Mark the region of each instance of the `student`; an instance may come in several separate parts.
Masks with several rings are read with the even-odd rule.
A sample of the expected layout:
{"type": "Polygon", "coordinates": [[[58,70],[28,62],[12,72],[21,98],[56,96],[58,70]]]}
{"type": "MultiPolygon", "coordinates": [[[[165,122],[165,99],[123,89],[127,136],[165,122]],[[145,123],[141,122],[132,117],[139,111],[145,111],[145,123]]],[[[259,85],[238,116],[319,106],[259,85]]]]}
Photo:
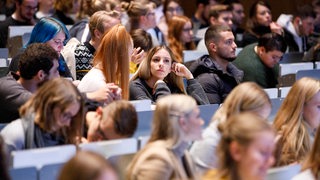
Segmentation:
{"type": "Polygon", "coordinates": [[[172,51],[177,62],[182,63],[183,63],[183,50],[194,50],[195,48],[195,44],[193,40],[193,26],[191,21],[188,17],[184,16],[175,16],[169,21],[168,28],[168,45],[169,47],[172,51]]]}
{"type": "Polygon", "coordinates": [[[160,99],[157,103],[152,126],[152,132],[149,141],[134,157],[127,169],[127,179],[130,180],[149,179],[158,180],[181,179],[188,179],[190,180],[197,179],[197,175],[195,171],[193,161],[186,150],[191,141],[201,138],[201,127],[204,122],[201,118],[199,109],[194,99],[185,95],[171,95],[160,99]]]}
{"type": "Polygon", "coordinates": [[[138,124],[138,120],[137,113],[134,106],[128,101],[123,100],[119,100],[111,103],[104,107],[100,107],[95,111],[88,112],[86,116],[86,121],[84,131],[84,135],[88,142],[92,142],[97,141],[118,139],[132,137],[136,130],[138,124]]]}
{"type": "Polygon", "coordinates": [[[275,166],[281,166],[288,165],[294,163],[301,163],[305,159],[306,155],[310,152],[312,145],[314,141],[315,134],[317,129],[320,124],[320,113],[318,109],[320,102],[320,81],[316,79],[306,77],[299,80],[294,83],[278,111],[274,120],[273,125],[276,130],[278,134],[278,138],[276,156],[276,161],[275,166]]]}
{"type": "Polygon", "coordinates": [[[127,100],[129,97],[129,64],[130,58],[133,48],[132,38],[123,25],[118,24],[114,26],[105,34],[95,55],[93,61],[93,67],[83,78],[79,84],[78,87],[81,92],[92,92],[97,90],[103,87],[107,88],[111,93],[107,96],[110,96],[110,101],[117,100],[122,98],[127,100]]]}
{"type": "Polygon", "coordinates": [[[129,17],[129,21],[127,25],[129,32],[136,29],[142,29],[146,31],[147,30],[151,28],[155,28],[156,26],[155,14],[154,10],[156,5],[154,3],[150,2],[146,3],[147,2],[131,1],[129,2],[122,2],[122,7],[127,13],[129,17]]]}
{"type": "MultiPolygon", "coordinates": [[[[43,18],[36,24],[32,30],[29,41],[28,42],[25,46],[25,48],[34,43],[45,43],[49,45],[59,54],[60,54],[63,48],[70,36],[68,31],[65,25],[58,20],[50,17],[46,17],[44,18],[43,18]]],[[[59,70],[60,76],[65,77],[72,78],[70,71],[63,57],[64,56],[59,55],[59,70]]],[[[13,57],[13,58],[10,64],[9,69],[10,71],[17,72],[18,70],[18,66],[20,55],[18,54],[17,56],[13,57]]]]}
{"type": "Polygon", "coordinates": [[[140,64],[146,57],[148,53],[151,49],[153,46],[152,38],[151,35],[144,30],[142,29],[134,29],[136,30],[132,30],[130,34],[132,38],[134,46],[133,54],[132,53],[130,64],[130,73],[133,74],[136,72],[140,64]],[[135,53],[136,55],[135,57],[134,55],[135,53]]]}
{"type": "Polygon", "coordinates": [[[211,170],[204,176],[203,180],[232,180],[236,179],[243,180],[264,180],[267,174],[267,170],[271,167],[274,162],[273,152],[275,148],[275,133],[270,124],[263,118],[254,114],[246,112],[248,113],[241,113],[230,117],[226,122],[219,125],[219,130],[221,134],[221,137],[216,154],[219,160],[218,167],[216,170],[211,170]]]}
{"type": "Polygon", "coordinates": [[[106,11],[97,11],[91,16],[89,21],[87,25],[89,30],[91,39],[82,43],[81,43],[75,38],[70,39],[64,48],[61,52],[67,63],[72,75],[74,79],[81,80],[88,72],[92,67],[92,63],[93,57],[96,51],[101,43],[104,33],[108,30],[115,25],[120,23],[120,13],[113,11],[108,12],[106,11]]]}
{"type": "Polygon", "coordinates": [[[223,25],[213,25],[207,29],[205,36],[205,41],[206,47],[208,51],[208,55],[204,55],[197,60],[191,64],[189,68],[194,77],[200,83],[208,98],[211,104],[219,104],[223,102],[232,89],[238,85],[241,81],[243,76],[243,72],[236,67],[231,63],[236,57],[235,52],[237,47],[234,41],[234,37],[231,30],[229,26],[223,25]]]}
{"type": "Polygon", "coordinates": [[[58,67],[59,65],[58,60],[59,56],[56,52],[50,45],[41,43],[33,43],[27,47],[25,51],[20,55],[19,65],[18,67],[20,76],[16,76],[16,73],[11,72],[6,76],[0,79],[0,102],[6,105],[0,106],[0,115],[1,113],[0,122],[3,123],[8,123],[19,118],[19,109],[26,101],[30,99],[33,93],[35,93],[41,84],[50,79],[59,77],[58,67]]]}
{"type": "Polygon", "coordinates": [[[36,24],[35,14],[37,10],[37,8],[38,0],[16,0],[14,1],[15,9],[14,7],[15,10],[13,14],[8,17],[3,21],[0,24],[0,48],[5,48],[7,47],[8,33],[9,35],[8,27],[11,26],[28,26],[36,24]]]}
{"type": "Polygon", "coordinates": [[[184,12],[182,7],[181,6],[181,1],[179,0],[164,0],[163,5],[163,12],[164,16],[163,16],[158,24],[158,26],[160,30],[163,34],[166,42],[167,42],[168,34],[168,24],[172,17],[178,15],[184,15],[184,12]]]}
{"type": "Polygon", "coordinates": [[[271,33],[272,32],[281,35],[283,34],[283,28],[279,25],[276,23],[272,21],[271,7],[267,1],[263,0],[257,0],[250,8],[249,13],[249,17],[247,21],[246,30],[243,35],[243,39],[242,43],[243,47],[244,47],[250,44],[257,42],[259,38],[263,35],[267,33],[271,33]]]}
{"type": "Polygon", "coordinates": [[[269,98],[266,92],[260,87],[256,83],[250,82],[240,84],[232,90],[222,105],[216,112],[213,116],[211,122],[208,127],[204,130],[202,135],[203,139],[194,142],[190,150],[190,152],[196,164],[199,171],[203,172],[209,169],[216,168],[218,167],[218,158],[215,153],[219,142],[221,137],[221,135],[218,129],[218,125],[225,122],[229,121],[230,115],[236,115],[242,112],[251,112],[256,114],[266,119],[269,115],[271,111],[271,103],[269,98]]]}
{"type": "Polygon", "coordinates": [[[242,45],[242,41],[243,37],[244,29],[241,27],[245,18],[244,8],[242,3],[238,0],[225,0],[223,3],[230,6],[232,14],[232,31],[235,37],[235,41],[238,47],[243,47],[242,45]]]}
{"type": "Polygon", "coordinates": [[[302,164],[302,168],[300,173],[291,179],[294,180],[315,180],[320,178],[319,171],[320,173],[320,158],[319,160],[320,154],[320,145],[319,147],[320,141],[320,130],[318,129],[316,133],[315,139],[311,150],[306,157],[304,162],[302,164]]]}
{"type": "Polygon", "coordinates": [[[61,78],[56,78],[47,82],[39,88],[35,95],[24,104],[20,109],[21,118],[12,122],[2,129],[1,134],[5,141],[8,155],[13,151],[27,149],[39,148],[59,145],[68,144],[78,144],[81,136],[84,111],[84,105],[81,94],[73,84],[68,80],[61,78]]]}
{"type": "Polygon", "coordinates": [[[78,5],[77,2],[78,4],[77,0],[55,0],[54,3],[54,12],[52,16],[52,17],[57,19],[63,23],[63,24],[68,25],[73,25],[74,23],[74,21],[72,17],[70,16],[78,5]]]}
{"type": "Polygon", "coordinates": [[[297,8],[296,13],[292,15],[285,14],[281,14],[278,19],[277,22],[279,24],[283,27],[284,31],[284,37],[288,45],[288,51],[291,52],[305,52],[309,50],[311,45],[307,43],[310,42],[309,36],[313,33],[316,16],[316,14],[313,10],[312,6],[308,4],[307,4],[297,8]]]}
{"type": "Polygon", "coordinates": [[[90,41],[91,37],[88,24],[91,17],[95,12],[100,11],[105,11],[114,13],[115,11],[120,12],[120,1],[118,0],[91,0],[89,1],[85,0],[81,0],[79,10],[76,16],[77,21],[75,23],[69,30],[70,34],[71,37],[75,37],[76,39],[82,43],[89,41],[90,41]]]}
{"type": "Polygon", "coordinates": [[[78,151],[75,156],[70,159],[66,164],[64,164],[59,174],[58,180],[76,180],[74,179],[81,180],[119,180],[118,176],[113,168],[102,155],[98,154],[94,152],[86,151],[78,151]]]}
{"type": "Polygon", "coordinates": [[[186,93],[190,95],[196,99],[198,104],[207,104],[208,100],[203,90],[197,81],[193,77],[190,71],[182,64],[178,63],[170,49],[166,46],[161,46],[151,49],[146,59],[145,58],[138,70],[130,80],[130,100],[134,100],[149,99],[153,102],[155,102],[161,97],[171,94],[177,93],[186,94],[186,93]],[[183,77],[187,79],[187,93],[185,90],[182,78],[183,77]]]}
{"type": "MultiPolygon", "coordinates": [[[[228,5],[216,4],[218,5],[214,5],[210,6],[209,11],[209,22],[210,26],[217,25],[225,25],[230,27],[231,28],[233,24],[232,19],[232,13],[231,9],[228,5]]],[[[202,51],[206,51],[205,39],[204,38],[206,30],[207,32],[208,27],[207,27],[199,30],[196,35],[197,38],[201,39],[198,44],[197,46],[197,50],[202,51]]]]}
{"type": "Polygon", "coordinates": [[[127,29],[129,30],[130,34],[135,30],[138,29],[142,29],[146,31],[151,35],[152,39],[152,43],[155,47],[159,45],[164,44],[164,38],[162,33],[157,26],[156,21],[156,16],[155,12],[156,4],[152,2],[147,0],[143,1],[139,0],[141,1],[130,1],[130,3],[126,2],[122,2],[122,7],[129,17],[128,23],[126,25],[127,29]]]}
{"type": "Polygon", "coordinates": [[[195,35],[199,29],[206,28],[209,26],[209,15],[208,11],[209,11],[211,5],[214,5],[219,3],[215,0],[196,0],[196,9],[192,17],[191,18],[192,22],[194,26],[193,28],[195,35]]]}
{"type": "Polygon", "coordinates": [[[286,40],[280,35],[276,33],[269,33],[265,34],[259,38],[258,43],[254,43],[244,47],[242,51],[238,54],[237,58],[232,63],[238,68],[244,72],[243,82],[250,81],[255,82],[264,88],[274,88],[278,85],[279,69],[279,62],[281,59],[287,48],[286,40]]]}

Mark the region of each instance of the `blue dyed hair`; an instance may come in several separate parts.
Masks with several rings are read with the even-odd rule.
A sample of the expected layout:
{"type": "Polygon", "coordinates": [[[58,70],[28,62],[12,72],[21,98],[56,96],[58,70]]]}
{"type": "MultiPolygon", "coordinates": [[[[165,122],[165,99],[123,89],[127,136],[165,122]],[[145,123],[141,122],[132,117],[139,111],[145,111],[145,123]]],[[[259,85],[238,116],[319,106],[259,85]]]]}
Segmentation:
{"type": "Polygon", "coordinates": [[[26,47],[31,44],[34,43],[45,43],[50,40],[54,38],[60,31],[63,31],[64,32],[66,37],[64,42],[64,46],[70,37],[70,35],[66,27],[63,23],[56,19],[51,17],[44,17],[46,18],[41,18],[39,22],[35,25],[31,33],[30,38],[28,42],[25,46],[26,47]]]}

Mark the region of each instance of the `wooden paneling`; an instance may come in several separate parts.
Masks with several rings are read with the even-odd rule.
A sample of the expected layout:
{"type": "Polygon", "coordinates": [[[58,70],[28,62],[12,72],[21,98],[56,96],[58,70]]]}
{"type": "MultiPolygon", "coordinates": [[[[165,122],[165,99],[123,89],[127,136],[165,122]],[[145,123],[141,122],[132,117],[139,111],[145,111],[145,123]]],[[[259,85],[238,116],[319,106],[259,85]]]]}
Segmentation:
{"type": "MultiPolygon", "coordinates": [[[[290,14],[294,12],[295,8],[304,4],[310,3],[313,1],[311,0],[277,0],[279,1],[274,0],[270,0],[268,1],[270,4],[272,9],[273,19],[274,20],[276,20],[280,14],[285,13],[290,14]]],[[[185,12],[185,14],[189,17],[191,17],[194,12],[196,8],[196,0],[182,0],[182,6],[185,12]]],[[[255,1],[256,0],[240,0],[240,2],[242,2],[244,6],[246,15],[247,15],[251,6],[255,1]]]]}

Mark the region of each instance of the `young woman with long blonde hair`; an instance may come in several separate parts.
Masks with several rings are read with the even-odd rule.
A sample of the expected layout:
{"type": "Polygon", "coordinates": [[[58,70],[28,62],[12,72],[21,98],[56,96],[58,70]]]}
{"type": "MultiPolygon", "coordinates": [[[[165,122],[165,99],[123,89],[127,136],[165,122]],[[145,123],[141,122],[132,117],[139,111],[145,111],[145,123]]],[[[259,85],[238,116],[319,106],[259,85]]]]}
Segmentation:
{"type": "Polygon", "coordinates": [[[226,99],[222,105],[216,112],[213,116],[211,122],[208,127],[204,130],[202,135],[203,139],[196,141],[192,146],[190,150],[191,154],[195,161],[198,169],[203,172],[209,169],[217,168],[218,158],[215,153],[219,142],[221,137],[221,135],[218,129],[218,124],[224,123],[228,121],[231,115],[235,115],[244,112],[252,112],[266,119],[269,115],[271,111],[271,103],[269,98],[267,94],[260,86],[253,82],[246,82],[240,84],[233,89],[226,99]]]}
{"type": "Polygon", "coordinates": [[[188,94],[196,99],[198,104],[208,104],[209,102],[205,93],[200,84],[193,77],[190,71],[182,64],[177,62],[171,50],[166,46],[158,46],[151,49],[147,56],[140,65],[138,70],[130,80],[130,100],[136,100],[149,99],[153,102],[155,102],[160,98],[166,95],[173,94],[188,94]],[[182,77],[187,79],[187,86],[185,91],[185,89],[182,77]]]}
{"type": "Polygon", "coordinates": [[[281,166],[303,161],[311,149],[314,139],[315,133],[320,123],[320,113],[319,109],[320,103],[320,81],[316,79],[310,78],[303,78],[294,83],[288,94],[284,100],[274,120],[273,125],[279,135],[278,139],[276,157],[276,166],[281,166]]]}

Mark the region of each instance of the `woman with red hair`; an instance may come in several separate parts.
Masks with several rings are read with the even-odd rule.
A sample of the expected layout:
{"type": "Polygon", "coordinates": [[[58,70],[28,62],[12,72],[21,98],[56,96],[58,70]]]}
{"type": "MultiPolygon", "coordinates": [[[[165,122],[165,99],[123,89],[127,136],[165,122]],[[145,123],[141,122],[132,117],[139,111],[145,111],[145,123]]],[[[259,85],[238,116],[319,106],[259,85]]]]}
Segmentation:
{"type": "Polygon", "coordinates": [[[173,18],[169,21],[168,40],[168,44],[178,62],[182,63],[183,61],[182,54],[183,56],[183,50],[191,50],[195,49],[195,45],[193,41],[193,29],[191,20],[188,17],[184,16],[178,16],[179,15],[172,17],[173,18]]]}

